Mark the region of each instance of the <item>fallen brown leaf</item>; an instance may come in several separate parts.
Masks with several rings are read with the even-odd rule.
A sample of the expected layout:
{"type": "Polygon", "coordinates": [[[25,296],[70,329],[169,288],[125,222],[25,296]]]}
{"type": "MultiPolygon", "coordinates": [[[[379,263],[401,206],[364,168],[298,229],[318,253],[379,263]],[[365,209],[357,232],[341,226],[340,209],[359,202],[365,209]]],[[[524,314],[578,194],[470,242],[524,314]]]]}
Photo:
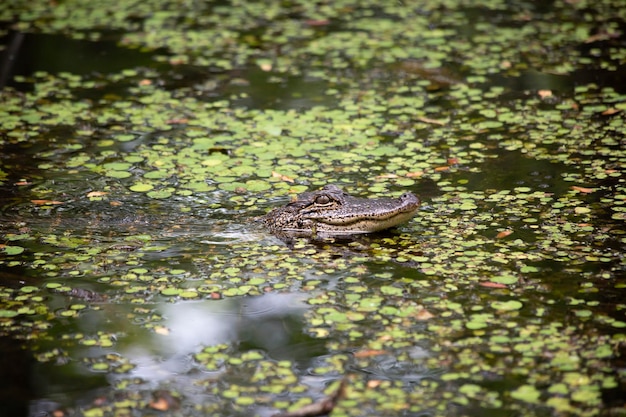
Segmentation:
{"type": "Polygon", "coordinates": [[[503,284],[491,282],[480,282],[479,285],[490,288],[507,288],[507,286],[503,284]]]}
{"type": "Polygon", "coordinates": [[[591,193],[595,191],[595,189],[591,188],[576,186],[571,186],[570,188],[576,191],[578,191],[582,193],[591,193]]]}
{"type": "Polygon", "coordinates": [[[62,410],[56,410],[52,412],[52,417],[64,417],[66,415],[64,411],[62,410]]]}
{"type": "Polygon", "coordinates": [[[423,309],[416,313],[415,318],[420,321],[424,321],[430,319],[434,317],[435,316],[426,309],[423,309]]]}
{"type": "Polygon", "coordinates": [[[275,171],[272,171],[272,174],[271,174],[273,178],[279,178],[280,180],[292,183],[295,181],[294,179],[290,177],[279,173],[275,171]]]}
{"type": "Polygon", "coordinates": [[[607,116],[607,115],[611,115],[622,112],[620,111],[622,110],[615,108],[609,108],[601,113],[601,114],[607,116]]]}
{"type": "Polygon", "coordinates": [[[440,125],[446,125],[444,124],[448,121],[443,121],[435,119],[424,117],[418,117],[418,121],[419,120],[426,123],[440,125]]]}
{"type": "Polygon", "coordinates": [[[551,97],[552,95],[552,91],[550,90],[540,90],[539,89],[538,94],[542,99],[544,98],[551,97]]]}
{"type": "Polygon", "coordinates": [[[108,194],[108,192],[98,191],[94,191],[87,193],[87,197],[98,197],[103,196],[108,194]]]}
{"type": "Polygon", "coordinates": [[[34,199],[36,200],[31,200],[32,203],[38,205],[57,205],[64,204],[64,202],[54,200],[38,199],[34,199]]]}
{"type": "Polygon", "coordinates": [[[160,411],[166,411],[169,409],[169,405],[165,399],[163,398],[159,398],[150,402],[149,405],[151,408],[160,411]]]}
{"type": "Polygon", "coordinates": [[[153,393],[153,400],[149,402],[149,407],[155,410],[162,411],[175,410],[180,408],[180,398],[176,397],[166,390],[160,390],[153,393]]]}
{"type": "Polygon", "coordinates": [[[621,34],[617,32],[604,32],[604,31],[593,35],[587,38],[584,42],[587,43],[591,43],[599,41],[605,41],[614,38],[619,37],[621,34]]]}
{"type": "Polygon", "coordinates": [[[367,388],[372,388],[370,389],[376,388],[381,385],[382,381],[380,380],[369,380],[367,383],[367,388]]]}
{"type": "Polygon", "coordinates": [[[512,234],[514,232],[511,230],[505,230],[500,232],[496,235],[497,240],[498,239],[501,239],[508,236],[512,234]]]}
{"type": "Polygon", "coordinates": [[[393,340],[393,337],[391,335],[387,334],[382,334],[377,340],[384,342],[393,340]]]}
{"type": "Polygon", "coordinates": [[[305,23],[310,26],[324,26],[329,24],[331,22],[327,19],[308,19],[310,20],[306,20],[305,23]]]}
{"type": "Polygon", "coordinates": [[[168,124],[183,124],[188,122],[190,120],[187,118],[173,118],[175,119],[170,119],[165,122],[168,124]]]}
{"type": "Polygon", "coordinates": [[[362,351],[358,351],[353,354],[355,358],[362,358],[376,356],[384,354],[388,353],[387,352],[383,350],[364,350],[362,351]]]}

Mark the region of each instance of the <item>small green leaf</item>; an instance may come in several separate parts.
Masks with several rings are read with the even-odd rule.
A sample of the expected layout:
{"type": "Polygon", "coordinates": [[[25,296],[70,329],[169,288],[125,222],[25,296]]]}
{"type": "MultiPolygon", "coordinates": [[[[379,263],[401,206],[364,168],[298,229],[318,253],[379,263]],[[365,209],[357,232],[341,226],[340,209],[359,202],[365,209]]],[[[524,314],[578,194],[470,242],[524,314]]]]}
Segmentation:
{"type": "Polygon", "coordinates": [[[385,295],[396,296],[402,296],[404,292],[402,288],[400,288],[392,286],[381,286],[380,289],[381,293],[385,295]]]}
{"type": "Polygon", "coordinates": [[[23,247],[17,246],[8,245],[3,247],[5,254],[10,255],[16,255],[21,254],[25,250],[23,247]]]}
{"type": "Polygon", "coordinates": [[[136,192],[146,192],[151,190],[154,188],[152,184],[140,182],[136,183],[130,187],[130,190],[136,192]]]}
{"type": "Polygon", "coordinates": [[[170,287],[162,290],[161,289],[161,294],[167,296],[175,296],[181,293],[181,290],[177,288],[171,287],[170,287]]]}
{"type": "Polygon", "coordinates": [[[493,277],[490,280],[491,282],[508,285],[514,284],[518,281],[518,277],[516,277],[512,275],[503,275],[499,276],[493,277]]]}
{"type": "Polygon", "coordinates": [[[522,385],[515,390],[510,393],[512,398],[531,403],[538,403],[541,393],[534,386],[530,385],[522,385]]]}
{"type": "Polygon", "coordinates": [[[517,310],[521,309],[523,305],[520,301],[515,300],[512,300],[508,301],[495,301],[491,303],[493,309],[506,311],[517,310]]]}

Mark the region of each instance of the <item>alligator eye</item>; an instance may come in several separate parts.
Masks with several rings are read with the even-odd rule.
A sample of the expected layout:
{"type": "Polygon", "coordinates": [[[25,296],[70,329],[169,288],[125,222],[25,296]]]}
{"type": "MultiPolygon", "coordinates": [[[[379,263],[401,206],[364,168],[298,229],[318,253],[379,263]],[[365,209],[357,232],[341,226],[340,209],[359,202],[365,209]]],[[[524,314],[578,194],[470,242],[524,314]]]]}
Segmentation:
{"type": "Polygon", "coordinates": [[[329,203],[330,203],[331,199],[326,195],[320,195],[315,198],[315,202],[316,204],[325,205],[329,203]]]}

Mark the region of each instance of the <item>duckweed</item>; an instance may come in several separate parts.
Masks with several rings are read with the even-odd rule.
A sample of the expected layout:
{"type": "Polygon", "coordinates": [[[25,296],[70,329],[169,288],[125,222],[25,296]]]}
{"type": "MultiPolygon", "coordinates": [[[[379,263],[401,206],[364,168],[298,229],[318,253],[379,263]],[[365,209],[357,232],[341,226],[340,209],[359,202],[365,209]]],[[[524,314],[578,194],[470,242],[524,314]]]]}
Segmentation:
{"type": "Polygon", "coordinates": [[[155,389],[186,394],[165,406],[187,415],[266,415],[271,410],[297,409],[331,393],[323,386],[347,377],[347,391],[332,415],[485,415],[493,412],[530,415],[562,414],[588,416],[617,412],[625,376],[619,370],[626,324],[623,296],[625,195],[623,137],[626,96],[616,81],[626,54],[618,21],[626,16],[615,0],[538,5],[491,1],[472,6],[452,0],[429,2],[248,2],[176,4],[166,0],[145,3],[16,1],[0,8],[0,16],[35,40],[61,34],[75,39],[87,51],[113,37],[122,49],[150,56],[152,64],[124,63],[125,68],[108,71],[77,66],[65,71],[47,67],[16,77],[4,90],[0,118],[0,186],[5,198],[0,215],[0,336],[18,341],[36,361],[58,363],[59,372],[85,380],[101,374],[99,397],[81,392],[44,412],[89,415],[153,414],[155,389]],[[297,194],[333,182],[360,196],[397,196],[409,188],[424,199],[419,215],[394,233],[361,237],[352,241],[295,239],[286,244],[264,231],[254,219],[297,194]],[[250,307],[265,295],[295,294],[306,293],[306,310],[299,313],[294,331],[288,313],[269,314],[274,305],[250,307]],[[149,362],[168,363],[172,351],[195,360],[153,374],[149,362]],[[290,341],[284,351],[254,331],[260,329],[290,341]],[[237,310],[204,311],[209,306],[231,306],[237,310]],[[190,307],[181,320],[173,309],[190,307]],[[179,323],[192,323],[192,333],[179,323]]]}

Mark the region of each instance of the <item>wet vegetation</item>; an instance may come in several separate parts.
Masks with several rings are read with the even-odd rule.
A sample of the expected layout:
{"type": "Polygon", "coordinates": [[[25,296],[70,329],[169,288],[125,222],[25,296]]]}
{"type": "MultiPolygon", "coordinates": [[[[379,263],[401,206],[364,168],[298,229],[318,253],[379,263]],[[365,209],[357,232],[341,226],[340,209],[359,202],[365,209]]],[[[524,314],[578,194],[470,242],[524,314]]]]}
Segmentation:
{"type": "Polygon", "coordinates": [[[626,226],[625,146],[626,76],[626,10],[619,0],[530,2],[394,1],[279,2],[65,1],[16,0],[0,6],[3,44],[0,101],[0,289],[1,414],[72,416],[182,415],[265,416],[292,411],[332,398],[331,416],[626,416],[626,226]],[[394,231],[348,239],[278,239],[262,227],[257,218],[297,194],[333,183],[360,197],[398,196],[411,190],[424,201],[417,217],[394,231]]]}

